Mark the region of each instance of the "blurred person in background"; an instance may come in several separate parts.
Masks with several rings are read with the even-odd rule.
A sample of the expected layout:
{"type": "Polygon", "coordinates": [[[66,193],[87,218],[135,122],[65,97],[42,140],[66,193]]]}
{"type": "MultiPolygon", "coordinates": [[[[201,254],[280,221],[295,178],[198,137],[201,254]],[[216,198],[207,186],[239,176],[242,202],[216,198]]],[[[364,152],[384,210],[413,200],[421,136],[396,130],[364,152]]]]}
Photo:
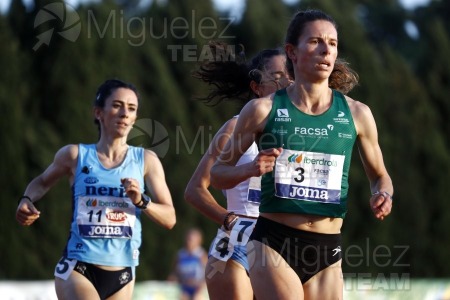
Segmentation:
{"type": "Polygon", "coordinates": [[[185,235],[184,247],[179,250],[176,255],[174,265],[172,272],[169,276],[168,280],[178,282],[180,287],[181,292],[180,299],[183,300],[200,300],[204,299],[205,289],[205,268],[207,261],[207,253],[202,246],[203,236],[201,231],[196,228],[190,228],[185,235]]]}

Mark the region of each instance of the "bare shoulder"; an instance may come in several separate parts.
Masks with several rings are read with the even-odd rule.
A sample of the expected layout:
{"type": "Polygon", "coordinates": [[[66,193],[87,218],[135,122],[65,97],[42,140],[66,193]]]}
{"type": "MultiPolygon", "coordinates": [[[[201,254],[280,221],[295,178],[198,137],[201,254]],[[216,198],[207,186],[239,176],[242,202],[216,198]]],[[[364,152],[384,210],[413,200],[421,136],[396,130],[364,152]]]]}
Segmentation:
{"type": "Polygon", "coordinates": [[[163,166],[157,154],[153,151],[148,149],[144,149],[144,174],[145,178],[153,180],[166,177],[165,176],[165,174],[163,166]]]}
{"type": "Polygon", "coordinates": [[[353,118],[357,121],[361,119],[362,118],[363,119],[367,117],[372,116],[372,113],[368,105],[365,104],[359,101],[353,99],[345,95],[345,97],[349,106],[353,118]]]}
{"type": "Polygon", "coordinates": [[[258,98],[249,101],[248,105],[252,105],[250,106],[258,111],[264,111],[271,110],[273,103],[273,94],[266,97],[258,98]]]}
{"type": "Polygon", "coordinates": [[[217,131],[217,134],[229,133],[233,132],[234,129],[238,120],[238,117],[240,116],[235,116],[224,123],[221,128],[217,131]]]}
{"type": "Polygon", "coordinates": [[[67,162],[72,162],[77,160],[79,151],[78,144],[69,144],[64,146],[58,150],[55,156],[55,161],[57,160],[62,162],[66,161],[67,162]]]}
{"type": "Polygon", "coordinates": [[[270,96],[261,98],[257,98],[250,101],[245,105],[241,112],[240,117],[243,115],[245,118],[249,118],[253,119],[257,121],[264,119],[268,116],[272,108],[273,103],[272,96],[273,95],[270,96]]]}
{"type": "Polygon", "coordinates": [[[363,136],[376,131],[376,126],[375,121],[373,115],[369,106],[359,101],[353,99],[347,96],[345,96],[350,109],[355,126],[359,137],[363,136]]]}
{"type": "Polygon", "coordinates": [[[144,158],[146,162],[153,162],[155,161],[160,162],[160,161],[157,155],[154,151],[148,149],[144,149],[144,158]]]}
{"type": "Polygon", "coordinates": [[[51,174],[58,173],[61,175],[71,175],[75,174],[75,171],[77,166],[79,150],[77,144],[69,144],[59,149],[55,155],[54,160],[49,169],[51,174]]]}
{"type": "Polygon", "coordinates": [[[144,149],[144,157],[145,173],[151,172],[153,173],[156,171],[163,171],[162,163],[161,162],[157,154],[153,151],[148,149],[144,149]]]}

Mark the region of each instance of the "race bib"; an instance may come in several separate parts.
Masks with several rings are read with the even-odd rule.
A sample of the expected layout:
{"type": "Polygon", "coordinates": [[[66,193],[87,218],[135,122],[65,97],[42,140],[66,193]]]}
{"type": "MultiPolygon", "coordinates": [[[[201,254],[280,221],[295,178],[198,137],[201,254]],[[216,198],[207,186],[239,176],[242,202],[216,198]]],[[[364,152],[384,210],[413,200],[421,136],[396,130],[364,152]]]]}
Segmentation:
{"type": "Polygon", "coordinates": [[[75,259],[71,259],[64,257],[63,256],[55,267],[54,276],[62,279],[67,280],[75,266],[77,262],[77,260],[75,259]]]}
{"type": "Polygon", "coordinates": [[[253,230],[256,223],[256,219],[244,218],[240,217],[239,219],[233,227],[230,236],[230,238],[234,245],[241,245],[245,246],[248,242],[250,236],[253,230]]]}
{"type": "Polygon", "coordinates": [[[83,196],[78,198],[78,212],[76,220],[80,235],[86,238],[131,238],[136,220],[135,207],[128,198],[124,198],[107,196],[83,196]]]}
{"type": "Polygon", "coordinates": [[[247,197],[247,200],[250,202],[260,203],[261,201],[261,177],[251,177],[249,180],[249,185],[247,197]]]}
{"type": "Polygon", "coordinates": [[[217,259],[222,261],[226,261],[230,258],[233,253],[233,251],[234,247],[232,243],[230,243],[230,237],[229,233],[219,228],[216,236],[211,246],[209,254],[213,257],[217,259]]]}
{"type": "Polygon", "coordinates": [[[246,218],[240,217],[230,232],[225,231],[219,227],[218,233],[215,238],[211,246],[209,254],[215,258],[222,261],[227,261],[233,254],[235,246],[243,246],[245,247],[253,230],[256,223],[256,219],[246,218]]]}
{"type": "Polygon", "coordinates": [[[282,198],[286,198],[326,203],[336,204],[340,204],[341,189],[341,185],[345,156],[341,155],[330,154],[284,149],[282,153],[276,160],[275,177],[275,195],[282,198]]]}

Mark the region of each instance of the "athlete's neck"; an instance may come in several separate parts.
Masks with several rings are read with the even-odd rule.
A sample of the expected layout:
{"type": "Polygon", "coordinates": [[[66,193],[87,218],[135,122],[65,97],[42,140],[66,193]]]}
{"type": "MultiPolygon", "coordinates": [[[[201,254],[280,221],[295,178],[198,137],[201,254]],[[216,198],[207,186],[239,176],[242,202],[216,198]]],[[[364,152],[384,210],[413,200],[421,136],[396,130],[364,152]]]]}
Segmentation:
{"type": "Polygon", "coordinates": [[[110,142],[100,139],[96,146],[97,153],[99,158],[103,164],[107,165],[112,166],[116,165],[122,162],[127,152],[128,148],[128,144],[124,143],[123,140],[115,140],[112,142],[110,142]]]}
{"type": "Polygon", "coordinates": [[[290,99],[293,104],[299,109],[303,112],[308,114],[315,115],[319,115],[323,113],[328,110],[331,105],[332,101],[332,91],[330,88],[316,85],[305,85],[295,84],[288,87],[287,92],[290,99]]]}

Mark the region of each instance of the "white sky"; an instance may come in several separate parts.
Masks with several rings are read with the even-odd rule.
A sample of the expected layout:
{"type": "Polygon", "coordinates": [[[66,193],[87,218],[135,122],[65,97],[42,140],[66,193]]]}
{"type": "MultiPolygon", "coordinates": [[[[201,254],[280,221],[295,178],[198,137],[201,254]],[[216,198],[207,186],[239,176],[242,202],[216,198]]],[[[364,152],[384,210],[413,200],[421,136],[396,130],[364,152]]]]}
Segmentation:
{"type": "MultiPolygon", "coordinates": [[[[217,8],[221,10],[230,10],[232,15],[240,15],[240,13],[244,7],[245,0],[213,0],[217,8]]],[[[427,4],[431,0],[400,0],[403,6],[408,9],[412,9],[418,6],[427,4]]],[[[0,0],[0,12],[4,12],[9,6],[11,0],[0,0]]],[[[65,2],[73,6],[76,6],[76,3],[90,1],[88,0],[66,0],[65,2]]],[[[298,0],[283,0],[287,3],[294,3],[298,2],[298,0]]],[[[22,0],[26,3],[32,0],[22,0]]],[[[143,0],[143,2],[148,2],[152,0],[143,0]]]]}

